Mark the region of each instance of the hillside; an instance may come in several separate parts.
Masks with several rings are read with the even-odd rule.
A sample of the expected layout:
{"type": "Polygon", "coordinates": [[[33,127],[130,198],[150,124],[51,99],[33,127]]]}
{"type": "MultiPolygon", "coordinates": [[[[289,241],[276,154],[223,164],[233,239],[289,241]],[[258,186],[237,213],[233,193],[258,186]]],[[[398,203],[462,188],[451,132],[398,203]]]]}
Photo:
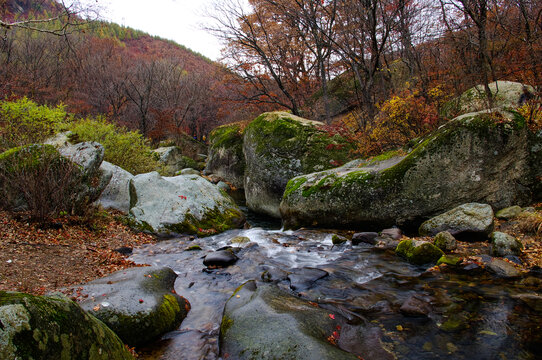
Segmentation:
{"type": "Polygon", "coordinates": [[[66,12],[53,1],[38,1],[4,0],[0,5],[1,20],[5,23],[27,19],[50,19],[58,16],[57,20],[31,25],[39,30],[30,30],[20,26],[6,26],[6,40],[0,48],[0,98],[26,96],[40,103],[55,104],[62,102],[72,112],[79,116],[104,115],[116,123],[139,131],[156,142],[168,138],[175,138],[184,133],[201,138],[217,125],[237,120],[244,115],[231,110],[230,102],[236,100],[236,96],[229,86],[233,75],[225,67],[175,42],[150,35],[138,30],[102,21],[83,22],[74,13],[67,19],[66,12]]]}

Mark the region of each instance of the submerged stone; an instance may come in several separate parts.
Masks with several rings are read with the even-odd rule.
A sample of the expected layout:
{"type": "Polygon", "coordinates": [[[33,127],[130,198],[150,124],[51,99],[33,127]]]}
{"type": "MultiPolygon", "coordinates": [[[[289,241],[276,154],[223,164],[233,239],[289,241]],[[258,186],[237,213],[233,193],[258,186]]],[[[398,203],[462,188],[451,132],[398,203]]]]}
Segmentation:
{"type": "Polygon", "coordinates": [[[315,268],[303,268],[297,270],[293,273],[288,275],[288,279],[290,280],[290,288],[295,291],[303,291],[312,288],[317,280],[321,279],[329,275],[327,271],[315,268]]]}
{"type": "Polygon", "coordinates": [[[203,262],[205,266],[210,267],[226,267],[232,265],[237,262],[238,258],[233,252],[232,250],[219,250],[209,254],[204,258],[203,262]]]}
{"type": "Polygon", "coordinates": [[[352,243],[353,245],[357,245],[361,243],[366,243],[371,245],[375,245],[377,242],[376,238],[378,237],[378,233],[374,232],[361,232],[359,233],[355,233],[352,238],[352,243]]]}

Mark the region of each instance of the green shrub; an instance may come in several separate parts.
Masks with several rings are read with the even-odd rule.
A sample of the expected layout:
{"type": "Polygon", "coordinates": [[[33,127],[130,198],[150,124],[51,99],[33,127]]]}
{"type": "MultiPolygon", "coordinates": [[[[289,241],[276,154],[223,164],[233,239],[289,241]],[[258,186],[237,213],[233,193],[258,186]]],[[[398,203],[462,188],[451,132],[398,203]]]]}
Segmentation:
{"type": "Polygon", "coordinates": [[[55,107],[41,106],[26,98],[13,101],[0,101],[0,151],[14,147],[43,142],[46,138],[52,136],[58,128],[64,125],[70,119],[63,104],[55,107]]]}
{"type": "Polygon", "coordinates": [[[136,131],[131,131],[108,122],[103,118],[99,117],[94,119],[90,118],[78,120],[70,125],[68,129],[74,133],[72,140],[77,141],[95,141],[103,145],[105,150],[105,160],[126,170],[134,174],[144,173],[160,169],[160,165],[152,153],[149,145],[149,141],[136,131]]]}
{"type": "Polygon", "coordinates": [[[80,213],[85,212],[89,205],[89,199],[79,197],[84,178],[79,167],[67,159],[61,156],[53,146],[47,145],[29,145],[24,147],[13,148],[0,154],[0,207],[10,211],[29,211],[31,217],[40,222],[45,222],[50,218],[58,216],[61,212],[72,213],[80,213]]]}

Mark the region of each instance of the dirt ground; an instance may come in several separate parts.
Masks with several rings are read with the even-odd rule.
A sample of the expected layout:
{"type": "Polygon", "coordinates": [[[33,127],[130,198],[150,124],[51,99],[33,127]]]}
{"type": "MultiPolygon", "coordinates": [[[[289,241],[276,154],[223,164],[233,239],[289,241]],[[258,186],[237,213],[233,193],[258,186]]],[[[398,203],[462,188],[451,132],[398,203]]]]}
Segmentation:
{"type": "Polygon", "coordinates": [[[136,266],[133,262],[127,260],[131,248],[156,241],[154,237],[141,233],[135,233],[116,219],[113,212],[91,220],[74,217],[57,219],[46,229],[25,219],[24,214],[14,215],[0,210],[0,290],[25,292],[40,295],[64,287],[84,283],[124,268],[136,266]]]}

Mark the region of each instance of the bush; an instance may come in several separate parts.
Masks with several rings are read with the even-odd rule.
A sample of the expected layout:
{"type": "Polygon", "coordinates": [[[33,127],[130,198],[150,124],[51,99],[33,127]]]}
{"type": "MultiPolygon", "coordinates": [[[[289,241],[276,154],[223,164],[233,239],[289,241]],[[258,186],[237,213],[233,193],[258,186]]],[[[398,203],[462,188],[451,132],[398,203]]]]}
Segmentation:
{"type": "Polygon", "coordinates": [[[0,101],[0,151],[6,150],[16,146],[21,146],[36,143],[41,143],[47,138],[53,135],[59,127],[63,125],[69,120],[64,105],[59,105],[55,107],[41,106],[26,98],[24,98],[14,101],[0,101]]]}
{"type": "Polygon", "coordinates": [[[43,223],[52,217],[58,216],[61,212],[72,213],[85,211],[89,204],[79,197],[79,192],[84,180],[82,172],[79,167],[66,158],[62,157],[54,147],[49,145],[29,145],[29,146],[14,148],[0,154],[0,207],[10,211],[29,211],[32,218],[43,223]]]}
{"type": "Polygon", "coordinates": [[[103,145],[105,150],[105,160],[126,170],[135,175],[160,169],[160,165],[152,153],[149,145],[149,141],[136,131],[130,131],[125,128],[116,126],[103,118],[99,117],[94,119],[90,118],[80,120],[73,123],[69,126],[69,130],[73,132],[73,141],[95,141],[103,145]]]}

